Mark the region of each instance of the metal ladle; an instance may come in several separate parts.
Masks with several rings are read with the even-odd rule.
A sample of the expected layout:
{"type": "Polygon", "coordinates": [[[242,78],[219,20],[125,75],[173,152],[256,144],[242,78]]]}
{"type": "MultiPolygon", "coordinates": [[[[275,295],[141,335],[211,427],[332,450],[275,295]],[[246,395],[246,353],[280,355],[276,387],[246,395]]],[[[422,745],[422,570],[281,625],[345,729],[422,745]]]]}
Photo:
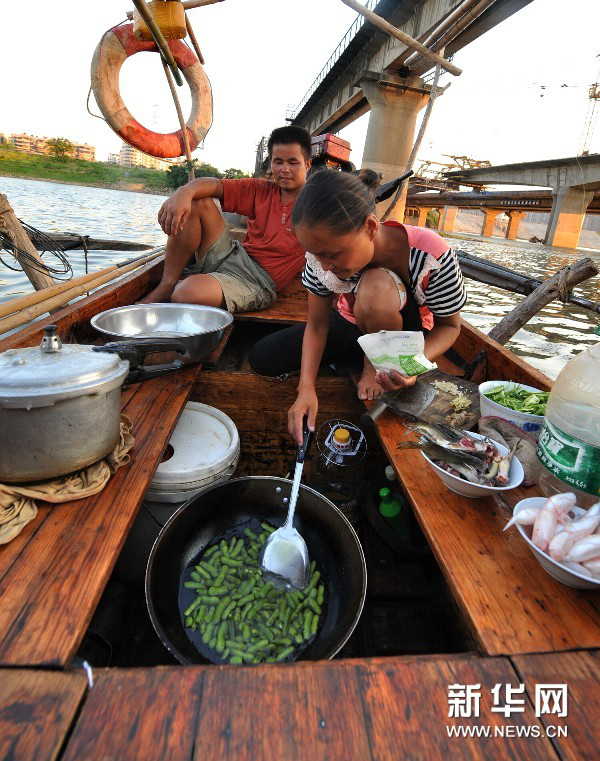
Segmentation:
{"type": "Polygon", "coordinates": [[[303,443],[297,448],[296,463],[286,521],[284,525],[272,533],[265,544],[261,554],[260,565],[264,574],[272,578],[275,583],[282,584],[290,584],[295,587],[301,589],[305,587],[308,581],[309,559],[307,546],[301,535],[293,526],[294,515],[297,502],[305,457],[312,437],[305,420],[303,431],[303,443]]]}

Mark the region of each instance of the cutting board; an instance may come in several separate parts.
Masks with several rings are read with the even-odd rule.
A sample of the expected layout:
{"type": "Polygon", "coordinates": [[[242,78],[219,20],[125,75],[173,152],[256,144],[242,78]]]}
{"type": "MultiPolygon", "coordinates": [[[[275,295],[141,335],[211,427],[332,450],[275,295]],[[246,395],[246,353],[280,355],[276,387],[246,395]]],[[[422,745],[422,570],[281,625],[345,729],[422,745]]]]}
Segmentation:
{"type": "Polygon", "coordinates": [[[420,376],[414,386],[396,391],[384,393],[367,413],[374,421],[386,407],[390,409],[400,416],[416,416],[429,423],[442,423],[465,429],[475,428],[480,416],[480,398],[477,384],[445,373],[436,369],[420,376]],[[451,405],[452,401],[456,398],[456,394],[440,390],[431,384],[436,381],[447,381],[451,383],[470,400],[471,404],[465,411],[464,419],[459,425],[451,418],[456,412],[451,405]]]}

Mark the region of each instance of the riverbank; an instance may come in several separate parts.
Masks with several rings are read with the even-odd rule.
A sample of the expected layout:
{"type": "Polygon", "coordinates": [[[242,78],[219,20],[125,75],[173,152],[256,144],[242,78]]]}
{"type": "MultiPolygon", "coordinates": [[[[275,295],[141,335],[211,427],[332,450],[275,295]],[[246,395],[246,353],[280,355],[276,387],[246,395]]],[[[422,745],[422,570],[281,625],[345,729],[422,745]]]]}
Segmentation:
{"type": "Polygon", "coordinates": [[[4,173],[0,170],[0,177],[5,177],[15,179],[27,179],[28,181],[50,183],[65,185],[99,188],[109,190],[137,193],[167,197],[172,193],[172,190],[167,188],[160,190],[155,190],[149,189],[134,183],[111,184],[92,182],[72,181],[39,177],[26,176],[4,173]]]}
{"type": "Polygon", "coordinates": [[[17,151],[6,145],[0,145],[0,176],[22,179],[53,182],[64,184],[77,185],[158,195],[169,195],[171,191],[166,183],[166,172],[138,167],[123,167],[102,162],[93,162],[69,158],[60,161],[49,156],[38,156],[17,151]]]}

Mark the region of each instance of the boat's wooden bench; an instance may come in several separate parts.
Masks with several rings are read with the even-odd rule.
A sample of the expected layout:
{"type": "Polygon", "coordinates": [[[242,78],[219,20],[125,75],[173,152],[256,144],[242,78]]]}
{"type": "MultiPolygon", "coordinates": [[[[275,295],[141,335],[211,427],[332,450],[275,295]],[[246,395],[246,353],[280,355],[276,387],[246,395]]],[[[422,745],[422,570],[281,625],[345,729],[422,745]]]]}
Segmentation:
{"type": "Polygon", "coordinates": [[[50,761],[60,757],[61,761],[132,759],[182,761],[201,759],[208,761],[296,761],[396,761],[400,759],[515,759],[555,761],[596,757],[599,733],[597,719],[600,666],[598,653],[579,653],[520,657],[516,659],[479,657],[471,654],[397,657],[249,667],[163,667],[136,669],[106,669],[94,671],[94,686],[86,691],[83,672],[62,674],[45,671],[1,670],[0,675],[0,757],[50,761]],[[535,683],[568,685],[568,716],[559,717],[555,712],[536,717],[535,683]],[[472,686],[480,695],[479,716],[450,716],[449,686],[472,686]],[[525,709],[507,715],[491,708],[506,705],[505,684],[519,690],[522,683],[526,691],[515,693],[525,709]],[[448,727],[489,728],[490,737],[450,737],[448,727]],[[551,740],[544,734],[549,725],[568,729],[567,736],[551,740]],[[498,684],[502,689],[495,704],[491,690],[498,684]],[[538,736],[516,736],[532,728],[538,736]]]}
{"type": "MultiPolygon", "coordinates": [[[[152,477],[201,368],[197,364],[172,374],[131,386],[122,393],[122,411],[132,420],[135,443],[131,463],[117,471],[101,493],[83,500],[52,506],[42,504],[36,517],[13,541],[0,547],[0,665],[65,667],[76,652],[102,593],[152,477]]],[[[64,338],[71,325],[77,326],[102,309],[132,302],[127,281],[118,295],[112,294],[110,305],[104,303],[100,292],[0,343],[0,351],[18,345],[35,345],[40,341],[44,325],[54,321],[59,323],[64,338]]]]}
{"type": "Polygon", "coordinates": [[[307,311],[307,292],[299,278],[296,278],[284,289],[279,293],[276,302],[270,307],[260,311],[240,313],[236,315],[236,320],[241,322],[246,321],[253,321],[278,324],[306,323],[307,311]]]}

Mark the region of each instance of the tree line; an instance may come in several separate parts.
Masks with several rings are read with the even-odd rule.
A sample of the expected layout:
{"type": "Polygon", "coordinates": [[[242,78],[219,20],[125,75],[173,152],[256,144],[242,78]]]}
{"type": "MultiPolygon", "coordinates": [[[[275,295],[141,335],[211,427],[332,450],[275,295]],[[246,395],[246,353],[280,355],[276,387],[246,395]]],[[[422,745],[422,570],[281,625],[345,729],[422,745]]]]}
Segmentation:
{"type": "MultiPolygon", "coordinates": [[[[215,177],[221,179],[237,179],[251,176],[237,168],[228,168],[222,172],[215,167],[207,163],[199,163],[197,159],[191,160],[193,161],[174,164],[166,170],[166,179],[168,186],[175,189],[187,183],[190,177],[190,169],[193,168],[195,177],[215,177]]],[[[73,151],[73,144],[67,138],[52,138],[46,143],[51,156],[60,161],[65,161],[73,151]]]]}

